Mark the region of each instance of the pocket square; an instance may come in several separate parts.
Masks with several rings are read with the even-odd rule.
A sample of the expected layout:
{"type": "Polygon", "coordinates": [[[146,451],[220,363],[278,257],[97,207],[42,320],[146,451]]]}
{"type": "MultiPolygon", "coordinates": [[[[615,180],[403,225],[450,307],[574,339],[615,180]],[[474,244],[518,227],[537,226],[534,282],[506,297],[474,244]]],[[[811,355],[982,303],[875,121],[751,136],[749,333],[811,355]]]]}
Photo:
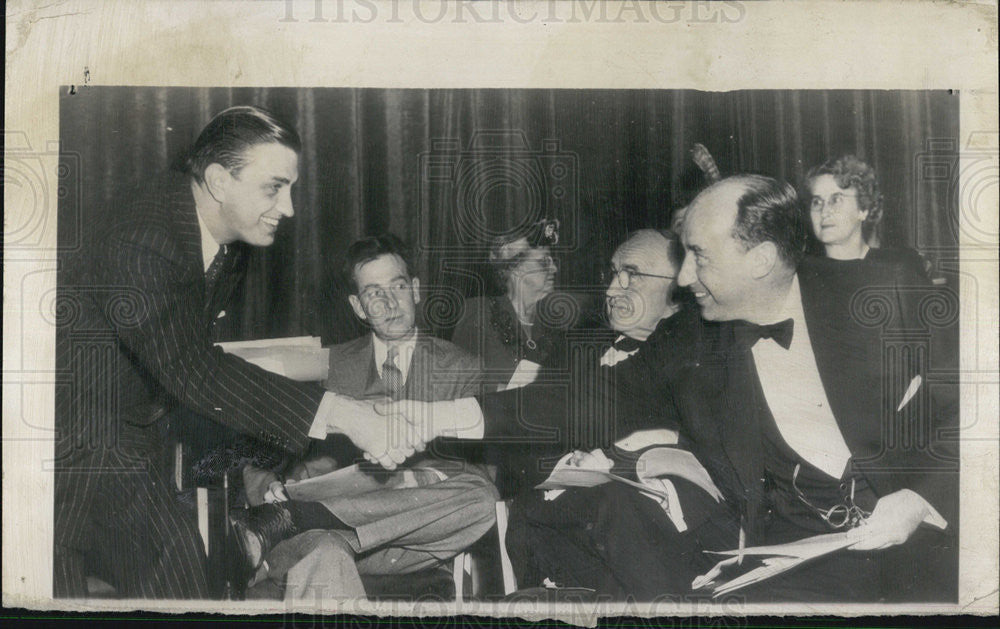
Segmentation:
{"type": "Polygon", "coordinates": [[[897,409],[897,412],[901,411],[906,405],[915,395],[919,389],[922,383],[922,377],[917,374],[911,381],[897,409]]]}

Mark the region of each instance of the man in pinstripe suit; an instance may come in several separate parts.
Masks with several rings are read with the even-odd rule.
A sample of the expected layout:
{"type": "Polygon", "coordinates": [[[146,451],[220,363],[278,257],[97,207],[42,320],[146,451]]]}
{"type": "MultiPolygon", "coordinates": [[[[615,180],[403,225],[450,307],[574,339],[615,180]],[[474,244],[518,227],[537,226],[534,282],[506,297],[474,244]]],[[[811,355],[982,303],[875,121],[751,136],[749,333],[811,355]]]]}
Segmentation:
{"type": "Polygon", "coordinates": [[[210,420],[288,451],[303,451],[311,438],[324,438],[328,432],[341,432],[390,468],[410,453],[388,449],[386,425],[370,409],[312,385],[299,383],[274,375],[213,347],[213,326],[245,270],[248,246],[270,246],[280,220],[293,215],[290,189],[297,179],[300,141],[295,131],[257,107],[235,107],[219,113],[200,134],[181,173],[172,173],[153,181],[102,215],[110,222],[82,264],[69,265],[60,279],[60,319],[57,334],[58,370],[71,375],[70,386],[58,387],[56,415],[54,596],[86,596],[85,574],[101,576],[123,597],[198,598],[207,596],[204,553],[192,518],[179,507],[170,488],[170,453],[166,447],[169,425],[191,415],[210,420]]]}

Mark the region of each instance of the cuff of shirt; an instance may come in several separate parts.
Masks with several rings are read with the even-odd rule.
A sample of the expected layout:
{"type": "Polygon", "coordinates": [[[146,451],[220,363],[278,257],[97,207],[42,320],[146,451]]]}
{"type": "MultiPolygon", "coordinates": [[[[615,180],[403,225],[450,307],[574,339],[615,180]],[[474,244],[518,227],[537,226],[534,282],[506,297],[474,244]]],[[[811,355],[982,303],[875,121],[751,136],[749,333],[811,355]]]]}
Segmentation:
{"type": "Polygon", "coordinates": [[[338,413],[349,412],[344,400],[335,394],[327,391],[322,398],[315,417],[308,434],[309,438],[320,440],[325,440],[329,432],[328,428],[332,420],[338,413]]]}
{"type": "Polygon", "coordinates": [[[480,406],[475,398],[462,398],[454,401],[434,404],[435,435],[468,440],[481,440],[484,434],[484,423],[483,416],[480,406]]]}

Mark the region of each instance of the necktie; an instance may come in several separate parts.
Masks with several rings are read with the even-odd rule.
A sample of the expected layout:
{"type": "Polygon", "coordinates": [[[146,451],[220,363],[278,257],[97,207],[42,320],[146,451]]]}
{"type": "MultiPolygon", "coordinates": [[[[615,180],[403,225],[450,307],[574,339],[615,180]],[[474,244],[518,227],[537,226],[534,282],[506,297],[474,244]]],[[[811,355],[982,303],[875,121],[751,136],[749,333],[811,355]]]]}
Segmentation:
{"type": "Polygon", "coordinates": [[[382,380],[386,391],[389,395],[394,397],[403,390],[403,378],[401,370],[396,365],[396,359],[399,352],[398,347],[389,347],[387,357],[382,367],[382,380]]]}
{"type": "Polygon", "coordinates": [[[601,366],[613,367],[619,363],[625,360],[637,352],[641,345],[639,341],[626,336],[623,336],[616,340],[612,346],[605,352],[600,361],[601,366]]]}
{"type": "Polygon", "coordinates": [[[212,295],[216,283],[223,269],[224,269],[228,254],[228,245],[222,245],[219,249],[208,269],[205,274],[205,280],[206,296],[212,295]]]}
{"type": "Polygon", "coordinates": [[[790,347],[793,336],[793,325],[794,323],[792,319],[787,319],[777,323],[766,325],[758,325],[750,323],[745,323],[740,329],[739,335],[751,346],[758,340],[764,338],[770,338],[787,350],[790,347]]]}
{"type": "Polygon", "coordinates": [[[637,340],[627,336],[623,335],[613,343],[613,347],[619,351],[629,353],[638,350],[640,346],[640,342],[637,340]]]}

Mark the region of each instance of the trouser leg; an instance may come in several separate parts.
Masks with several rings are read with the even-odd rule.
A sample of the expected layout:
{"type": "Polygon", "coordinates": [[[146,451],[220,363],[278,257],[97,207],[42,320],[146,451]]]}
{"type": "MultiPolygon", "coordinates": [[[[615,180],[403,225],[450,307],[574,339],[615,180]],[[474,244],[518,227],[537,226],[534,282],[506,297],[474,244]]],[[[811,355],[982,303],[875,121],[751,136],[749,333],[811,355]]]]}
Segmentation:
{"type": "Polygon", "coordinates": [[[358,575],[404,574],[435,566],[462,551],[484,534],[494,524],[496,492],[489,482],[477,474],[460,473],[446,480],[420,487],[385,489],[323,500],[323,504],[351,529],[307,531],[277,545],[267,557],[270,579],[286,580],[286,599],[312,601],[319,592],[331,597],[350,597],[365,596],[358,575]]]}
{"type": "Polygon", "coordinates": [[[309,530],[277,545],[268,556],[269,578],[285,583],[285,601],[303,605],[330,599],[365,598],[365,592],[355,562],[354,551],[344,538],[335,531],[321,530],[309,530]]]}
{"type": "Polygon", "coordinates": [[[54,548],[53,565],[53,597],[58,598],[85,598],[88,593],[86,578],[85,559],[82,551],[57,544],[54,548]]]}
{"type": "Polygon", "coordinates": [[[145,471],[102,474],[97,502],[105,507],[93,531],[94,555],[99,572],[124,597],[147,598],[208,598],[205,551],[197,529],[195,514],[181,505],[173,491],[166,473],[152,465],[145,471]]]}
{"type": "Polygon", "coordinates": [[[632,489],[612,484],[568,491],[553,501],[544,501],[539,491],[521,497],[513,504],[507,545],[521,584],[530,587],[540,585],[544,578],[564,587],[586,587],[616,599],[654,600],[691,595],[690,584],[694,577],[712,565],[703,550],[727,548],[736,543],[735,524],[727,509],[700,490],[691,490],[691,485],[676,481],[676,486],[689,528],[679,532],[657,503],[632,489]]]}

